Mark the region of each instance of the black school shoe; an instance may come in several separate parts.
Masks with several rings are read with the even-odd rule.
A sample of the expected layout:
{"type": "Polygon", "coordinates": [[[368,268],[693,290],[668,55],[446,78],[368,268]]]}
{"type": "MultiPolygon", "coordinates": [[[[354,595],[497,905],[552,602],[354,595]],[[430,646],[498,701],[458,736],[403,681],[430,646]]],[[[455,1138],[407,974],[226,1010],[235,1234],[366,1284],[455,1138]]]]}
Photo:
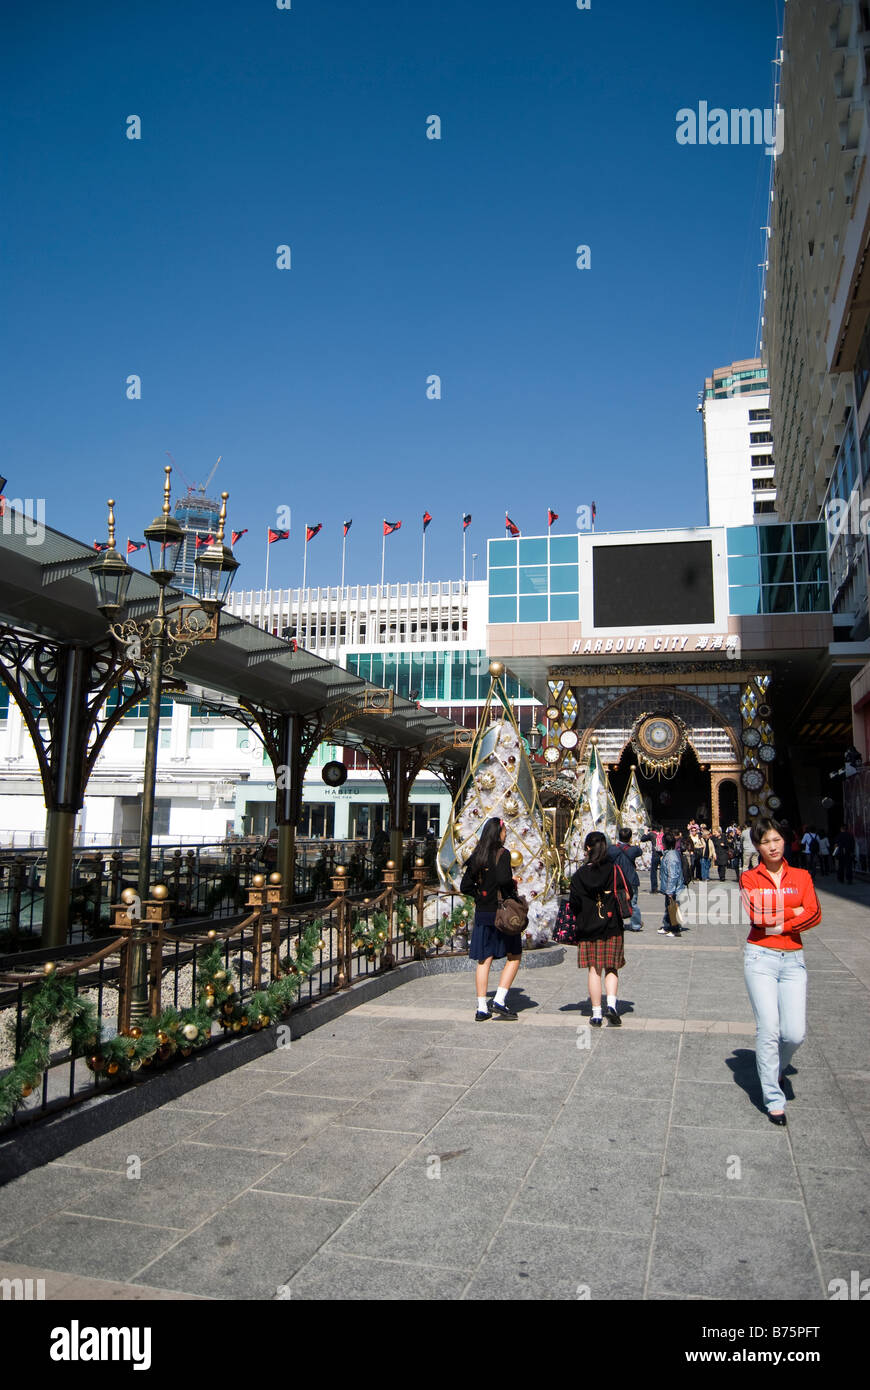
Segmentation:
{"type": "Polygon", "coordinates": [[[518,1017],[517,1013],[505,1006],[493,1001],[491,1008],[493,1013],[491,1015],[494,1019],[499,1018],[509,1021],[517,1021],[518,1017]]]}
{"type": "Polygon", "coordinates": [[[489,1011],[482,1011],[478,1010],[475,1014],[475,1021],[488,1021],[492,1016],[489,1011]]]}
{"type": "Polygon", "coordinates": [[[616,1009],[610,1006],[607,1006],[605,1012],[608,1021],[608,1025],[612,1027],[621,1027],[621,1018],[616,1009]]]}

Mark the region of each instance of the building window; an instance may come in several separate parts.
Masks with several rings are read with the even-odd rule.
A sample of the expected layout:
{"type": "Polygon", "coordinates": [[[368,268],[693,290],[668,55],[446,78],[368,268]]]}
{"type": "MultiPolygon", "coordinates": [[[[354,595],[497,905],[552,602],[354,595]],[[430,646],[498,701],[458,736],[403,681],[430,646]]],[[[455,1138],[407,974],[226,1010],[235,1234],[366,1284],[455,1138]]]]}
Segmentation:
{"type": "Polygon", "coordinates": [[[203,750],[213,748],[214,731],[210,729],[190,729],[188,743],[189,750],[203,750]]]}
{"type": "Polygon", "coordinates": [[[772,419],[769,410],[764,409],[749,410],[749,422],[768,422],[772,419]]]}
{"type": "Polygon", "coordinates": [[[775,510],[775,499],[756,499],[754,502],[753,511],[754,515],[774,514],[775,510]]]}
{"type": "Polygon", "coordinates": [[[756,477],[752,478],[752,491],[774,490],[775,486],[775,482],[772,475],[769,477],[756,477]]]}
{"type": "Polygon", "coordinates": [[[750,435],[750,442],[755,445],[771,443],[772,445],[773,439],[772,434],[768,432],[752,432],[750,435]]]}
{"type": "Polygon", "coordinates": [[[754,455],[751,456],[751,468],[767,468],[773,466],[773,456],[771,452],[770,454],[754,455]]]}

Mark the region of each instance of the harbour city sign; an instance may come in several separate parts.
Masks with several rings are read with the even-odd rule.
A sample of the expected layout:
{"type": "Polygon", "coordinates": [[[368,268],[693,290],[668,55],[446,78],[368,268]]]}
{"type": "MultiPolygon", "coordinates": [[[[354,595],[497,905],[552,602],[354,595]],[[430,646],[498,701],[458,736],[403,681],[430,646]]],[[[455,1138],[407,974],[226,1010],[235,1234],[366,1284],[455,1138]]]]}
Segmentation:
{"type": "Polygon", "coordinates": [[[719,634],[681,635],[661,634],[637,637],[631,636],[580,639],[575,641],[571,649],[571,655],[613,655],[662,653],[707,652],[723,653],[730,659],[736,659],[739,653],[740,638],[735,634],[719,634]]]}

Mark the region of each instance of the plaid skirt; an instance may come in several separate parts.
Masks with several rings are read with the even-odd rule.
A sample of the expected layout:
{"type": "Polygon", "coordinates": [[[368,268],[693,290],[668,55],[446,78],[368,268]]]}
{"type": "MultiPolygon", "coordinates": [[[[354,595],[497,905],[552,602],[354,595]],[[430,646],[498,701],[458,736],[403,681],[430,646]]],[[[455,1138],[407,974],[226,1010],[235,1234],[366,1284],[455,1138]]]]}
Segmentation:
{"type": "Polygon", "coordinates": [[[594,967],[598,972],[617,971],[625,965],[624,944],[624,930],[621,925],[608,931],[602,937],[589,940],[582,940],[578,945],[578,968],[594,967]]]}

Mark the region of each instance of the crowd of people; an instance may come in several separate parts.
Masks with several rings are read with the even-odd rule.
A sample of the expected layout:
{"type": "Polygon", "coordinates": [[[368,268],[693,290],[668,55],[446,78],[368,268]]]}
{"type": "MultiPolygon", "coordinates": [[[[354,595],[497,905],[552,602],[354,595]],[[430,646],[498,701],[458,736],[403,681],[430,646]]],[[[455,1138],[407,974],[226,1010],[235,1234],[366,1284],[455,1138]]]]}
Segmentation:
{"type": "MultiPolygon", "coordinates": [[[[674,938],[681,934],[680,900],[693,880],[709,881],[713,868],[724,883],[729,867],[735,871],[750,927],[744,950],[743,976],[756,1024],[756,1064],[764,1107],[772,1124],[786,1125],[784,1075],[805,1035],[807,975],[800,935],[822,921],[814,880],[816,873],[829,873],[831,860],[836,860],[839,878],[851,882],[856,850],[855,839],[847,828],[840,831],[833,846],[810,825],[801,831],[765,816],[749,824],[715,831],[692,820],[682,833],[656,826],[640,840],[652,842],[651,892],[663,894],[666,903],[660,933],[674,938]]],[[[618,993],[620,971],[625,965],[624,932],[644,930],[638,905],[640,844],[632,844],[632,830],[623,824],[612,842],[599,831],[585,836],[583,862],[571,877],[568,903],[573,920],[579,968],[586,971],[591,1028],[621,1027],[618,993]]],[[[477,1021],[518,1019],[507,998],[522,961],[522,933],[509,934],[495,923],[500,902],[519,896],[505,842],[505,823],[495,816],[487,821],[462,878],[461,891],[474,895],[476,915],[468,954],[476,965],[477,1021]],[[489,971],[494,960],[505,960],[493,1003],[488,1000],[489,971]]]]}

